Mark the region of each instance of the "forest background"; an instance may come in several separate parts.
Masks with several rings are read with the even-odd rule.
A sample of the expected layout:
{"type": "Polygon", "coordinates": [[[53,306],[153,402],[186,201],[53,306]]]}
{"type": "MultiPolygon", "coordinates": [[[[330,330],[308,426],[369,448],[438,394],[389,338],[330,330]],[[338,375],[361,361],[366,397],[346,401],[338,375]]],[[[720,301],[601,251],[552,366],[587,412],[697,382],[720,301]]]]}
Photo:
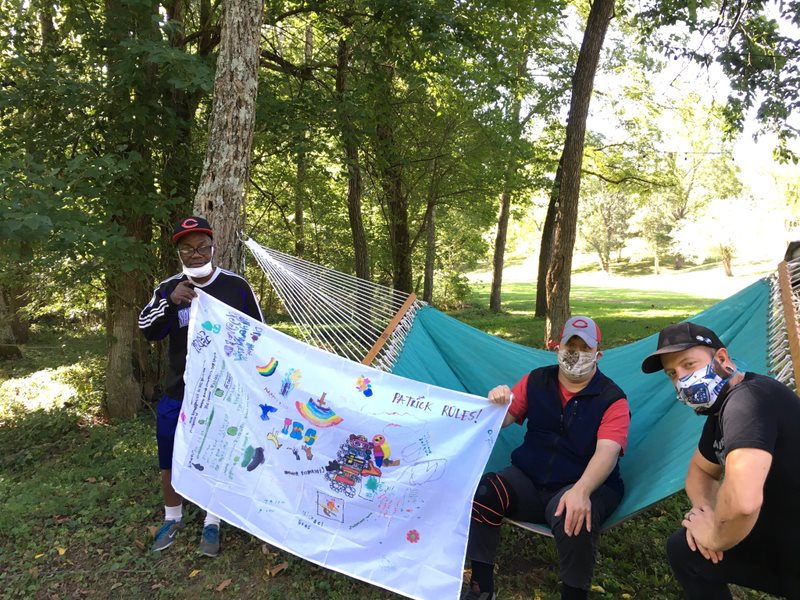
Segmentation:
{"type": "MultiPolygon", "coordinates": [[[[444,308],[460,306],[469,291],[465,274],[483,261],[492,265],[491,311],[502,310],[502,274],[506,261],[536,257],[536,316],[546,318],[545,341],[567,314],[574,251],[592,253],[605,273],[626,261],[647,261],[655,272],[716,260],[731,274],[735,259],[775,258],[798,224],[797,120],[798,2],[580,2],[523,0],[460,2],[437,0],[218,3],[210,0],[0,1],[0,349],[13,358],[35,324],[49,321],[105,331],[108,348],[103,406],[109,417],[130,418],[158,394],[164,348],[144,343],[135,319],[157,280],[178,270],[168,226],[179,217],[204,207],[218,229],[229,226],[274,248],[420,296],[444,308]],[[246,7],[254,11],[257,98],[252,111],[252,153],[245,153],[240,205],[198,199],[202,183],[215,176],[213,111],[242,90],[215,86],[215,74],[237,70],[249,50],[245,38],[224,38],[246,7]],[[748,153],[736,155],[736,140],[757,133],[763,141],[748,153]],[[593,49],[596,67],[585,69],[587,48],[593,49]],[[711,94],[720,81],[728,88],[711,94]]],[[[237,238],[216,241],[228,267],[247,272],[271,316],[280,312],[263,276],[244,261],[237,238]]],[[[250,131],[239,145],[247,150],[250,131]]]]}
{"type": "MultiPolygon", "coordinates": [[[[176,271],[177,261],[168,239],[169,222],[203,207],[218,228],[225,224],[272,247],[421,296],[443,307],[459,305],[468,290],[464,273],[488,258],[493,267],[490,309],[500,311],[503,267],[507,259],[538,256],[536,317],[546,317],[546,339],[568,314],[570,273],[577,229],[580,249],[594,253],[604,271],[611,272],[614,261],[648,258],[656,270],[717,258],[730,274],[733,257],[773,256],[797,222],[797,173],[792,145],[796,130],[797,2],[594,2],[510,1],[465,3],[443,1],[214,3],[210,1],[119,0],[100,2],[1,1],[0,6],[0,188],[4,207],[0,219],[0,346],[13,357],[35,321],[50,316],[107,331],[106,410],[113,417],[130,417],[156,395],[163,357],[141,341],[134,320],[158,277],[176,271]],[[243,200],[226,207],[199,200],[198,181],[215,177],[213,110],[242,90],[214,86],[214,75],[238,69],[248,50],[245,36],[222,39],[247,7],[255,14],[254,82],[259,91],[249,130],[241,136],[243,200]],[[733,143],[749,123],[772,143],[737,161],[733,143]],[[729,81],[725,102],[709,92],[709,82],[729,81]],[[595,62],[586,69],[586,48],[592,47],[595,62]],[[760,160],[771,151],[783,164],[760,160]],[[753,176],[752,165],[767,165],[753,176]]],[[[237,239],[229,236],[217,245],[230,254],[226,266],[245,269],[237,239]]],[[[270,313],[275,309],[262,277],[251,272],[270,313]]]]}

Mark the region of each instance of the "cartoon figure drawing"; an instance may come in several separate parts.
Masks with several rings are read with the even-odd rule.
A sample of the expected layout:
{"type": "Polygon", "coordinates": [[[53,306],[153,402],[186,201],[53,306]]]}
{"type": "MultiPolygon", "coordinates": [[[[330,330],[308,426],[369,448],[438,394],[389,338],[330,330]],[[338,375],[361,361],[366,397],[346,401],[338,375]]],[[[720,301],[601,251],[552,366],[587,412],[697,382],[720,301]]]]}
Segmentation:
{"type": "Polygon", "coordinates": [[[331,461],[326,467],[325,477],[329,482],[332,490],[350,497],[354,497],[356,492],[356,485],[362,477],[371,475],[380,476],[381,472],[374,464],[372,460],[372,443],[363,435],[350,434],[337,453],[337,460],[331,461]]]}
{"type": "Polygon", "coordinates": [[[305,453],[307,460],[312,460],[313,458],[312,450],[308,446],[304,444],[301,448],[305,453]]]}
{"type": "Polygon", "coordinates": [[[276,449],[280,449],[282,445],[278,440],[276,430],[273,429],[267,436],[267,440],[272,442],[276,445],[276,449]]]}
{"type": "Polygon", "coordinates": [[[375,463],[378,467],[387,466],[396,466],[400,464],[400,460],[390,460],[391,452],[389,445],[385,437],[379,433],[372,437],[373,453],[375,459],[375,463]]]}

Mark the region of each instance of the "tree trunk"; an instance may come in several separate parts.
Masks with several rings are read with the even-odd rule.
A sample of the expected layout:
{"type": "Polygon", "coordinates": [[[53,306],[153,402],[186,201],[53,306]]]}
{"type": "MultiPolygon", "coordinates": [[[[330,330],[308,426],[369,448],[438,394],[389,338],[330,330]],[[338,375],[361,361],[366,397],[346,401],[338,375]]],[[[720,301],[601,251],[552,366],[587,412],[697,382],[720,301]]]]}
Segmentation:
{"type": "Polygon", "coordinates": [[[546,278],[547,294],[547,307],[544,343],[548,344],[554,341],[561,326],[569,316],[572,257],[577,227],[577,213],[586,124],[595,75],[605,35],[614,10],[614,0],[594,0],[589,15],[573,79],[572,92],[563,153],[563,173],[559,191],[558,210],[553,238],[553,252],[546,278]]]}
{"type": "Polygon", "coordinates": [[[501,307],[501,295],[502,279],[504,264],[504,254],[507,236],[511,199],[508,180],[506,180],[501,196],[501,203],[494,249],[493,264],[493,273],[490,296],[490,310],[494,312],[499,312],[501,307]]]}
{"type": "Polygon", "coordinates": [[[423,289],[423,301],[432,303],[433,299],[436,247],[436,204],[429,205],[428,217],[426,221],[426,244],[425,265],[423,289]]]}
{"type": "Polygon", "coordinates": [[[369,258],[365,232],[361,212],[362,181],[355,130],[354,130],[352,113],[349,107],[347,96],[347,83],[350,54],[347,39],[343,37],[338,42],[337,55],[336,88],[337,108],[336,112],[343,143],[348,174],[348,184],[347,203],[349,220],[353,241],[355,276],[364,280],[370,280],[369,258]]]}
{"type": "MultiPolygon", "coordinates": [[[[500,195],[501,204],[498,219],[498,225],[495,242],[493,261],[493,275],[490,294],[490,311],[499,312],[501,308],[501,293],[504,263],[504,257],[513,188],[513,183],[516,177],[518,166],[517,153],[515,148],[522,135],[523,126],[520,122],[521,108],[521,91],[511,89],[514,97],[509,115],[512,125],[513,133],[509,144],[506,170],[503,180],[503,188],[500,195]]],[[[523,51],[517,66],[517,81],[525,81],[531,40],[530,30],[524,40],[523,51]]]]}
{"type": "Polygon", "coordinates": [[[11,312],[9,309],[4,287],[0,284],[0,361],[21,358],[22,354],[16,342],[11,325],[11,312]]]}
{"type": "MultiPolygon", "coordinates": [[[[139,158],[109,192],[109,222],[120,229],[125,238],[133,240],[131,251],[151,241],[152,232],[151,206],[141,210],[131,210],[130,203],[154,194],[153,145],[158,127],[150,111],[160,100],[155,65],[148,66],[142,76],[133,81],[128,76],[126,41],[134,39],[140,40],[161,38],[156,25],[157,3],[141,3],[134,8],[125,7],[108,0],[105,7],[106,25],[108,40],[108,87],[109,103],[106,109],[111,115],[120,114],[123,118],[111,119],[105,141],[109,152],[139,158]],[[144,115],[143,119],[128,119],[132,115],[144,115]]],[[[105,271],[107,356],[105,409],[109,417],[126,419],[135,416],[142,402],[141,379],[144,361],[144,341],[138,329],[137,318],[140,307],[146,302],[150,289],[142,270],[138,268],[127,270],[120,263],[111,263],[105,271]]]]}
{"type": "Polygon", "coordinates": [[[544,318],[547,313],[547,293],[546,278],[552,254],[553,244],[553,235],[555,228],[555,221],[558,215],[559,195],[563,171],[563,152],[559,161],[553,186],[551,192],[545,220],[542,231],[537,277],[535,318],[544,318]]]}
{"type": "Polygon", "coordinates": [[[379,167],[380,181],[388,219],[389,239],[393,275],[392,288],[409,293],[413,291],[413,280],[411,260],[411,237],[409,231],[408,199],[403,189],[403,166],[397,154],[393,117],[390,110],[393,91],[394,67],[390,65],[382,65],[386,72],[381,78],[382,84],[375,95],[376,133],[376,156],[379,167]]]}
{"type": "Polygon", "coordinates": [[[146,360],[146,350],[144,340],[137,327],[131,325],[138,323],[138,312],[147,300],[140,294],[131,294],[131,290],[142,289],[139,270],[108,276],[106,283],[107,295],[107,321],[108,353],[106,367],[106,412],[111,419],[130,419],[136,415],[140,407],[143,394],[141,376],[146,360]]]}
{"type": "MultiPolygon", "coordinates": [[[[295,255],[303,258],[305,251],[304,207],[306,202],[307,153],[306,148],[308,132],[307,124],[303,122],[302,128],[298,135],[297,142],[296,174],[294,190],[294,219],[295,255]]],[[[309,68],[313,57],[313,27],[308,23],[305,32],[304,57],[304,68],[309,68]]],[[[299,94],[303,95],[304,80],[301,80],[299,94]]]]}
{"type": "Polygon", "coordinates": [[[258,80],[259,46],[263,7],[263,0],[223,1],[224,12],[215,79],[213,104],[209,128],[208,143],[200,181],[194,202],[196,212],[207,217],[215,229],[216,263],[224,268],[240,272],[242,268],[242,250],[239,236],[244,224],[244,202],[245,186],[248,180],[254,125],[258,80]]]}

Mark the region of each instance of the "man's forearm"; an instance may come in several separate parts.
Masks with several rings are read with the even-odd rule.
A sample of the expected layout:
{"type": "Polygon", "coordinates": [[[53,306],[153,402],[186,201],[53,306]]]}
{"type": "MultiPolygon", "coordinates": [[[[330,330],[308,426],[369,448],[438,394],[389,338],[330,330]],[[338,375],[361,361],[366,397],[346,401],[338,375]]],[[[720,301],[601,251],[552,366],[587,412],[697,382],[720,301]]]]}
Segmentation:
{"type": "Polygon", "coordinates": [[[760,510],[747,512],[742,509],[729,486],[724,483],[719,488],[716,504],[712,505],[714,509],[714,523],[713,530],[709,544],[709,548],[716,550],[727,550],[739,543],[750,533],[758,518],[760,510]]]}
{"type": "Polygon", "coordinates": [[[718,492],[720,485],[720,481],[707,474],[691,462],[685,482],[685,491],[691,502],[693,507],[698,507],[706,505],[714,507],[716,505],[718,492]]]}
{"type": "Polygon", "coordinates": [[[574,487],[584,490],[588,496],[592,494],[599,486],[603,484],[616,465],[621,446],[615,442],[608,440],[599,440],[596,450],[580,479],[576,483],[574,487]]]}

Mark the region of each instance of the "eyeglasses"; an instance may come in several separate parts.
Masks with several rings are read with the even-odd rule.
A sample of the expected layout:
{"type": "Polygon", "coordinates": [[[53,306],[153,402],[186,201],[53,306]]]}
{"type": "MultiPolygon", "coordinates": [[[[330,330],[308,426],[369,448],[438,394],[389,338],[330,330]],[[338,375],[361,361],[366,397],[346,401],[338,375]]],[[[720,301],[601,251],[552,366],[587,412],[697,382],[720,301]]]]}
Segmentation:
{"type": "Polygon", "coordinates": [[[183,246],[178,248],[178,252],[182,257],[186,258],[190,258],[196,253],[202,257],[207,258],[212,255],[213,245],[208,245],[199,247],[183,246]]]}

